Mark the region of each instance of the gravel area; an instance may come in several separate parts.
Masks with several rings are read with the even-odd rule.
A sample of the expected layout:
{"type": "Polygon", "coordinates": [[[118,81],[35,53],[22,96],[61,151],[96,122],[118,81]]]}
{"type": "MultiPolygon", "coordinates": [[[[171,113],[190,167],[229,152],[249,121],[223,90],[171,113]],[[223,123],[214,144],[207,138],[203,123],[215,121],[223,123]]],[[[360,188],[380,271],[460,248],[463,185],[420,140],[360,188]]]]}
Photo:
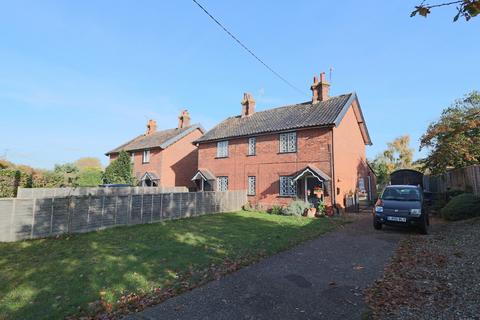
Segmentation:
{"type": "Polygon", "coordinates": [[[439,221],[434,222],[430,235],[425,236],[413,234],[402,240],[390,264],[386,267],[383,278],[379,280],[365,292],[366,301],[371,309],[371,316],[375,319],[480,319],[480,218],[456,222],[446,223],[439,221]]]}

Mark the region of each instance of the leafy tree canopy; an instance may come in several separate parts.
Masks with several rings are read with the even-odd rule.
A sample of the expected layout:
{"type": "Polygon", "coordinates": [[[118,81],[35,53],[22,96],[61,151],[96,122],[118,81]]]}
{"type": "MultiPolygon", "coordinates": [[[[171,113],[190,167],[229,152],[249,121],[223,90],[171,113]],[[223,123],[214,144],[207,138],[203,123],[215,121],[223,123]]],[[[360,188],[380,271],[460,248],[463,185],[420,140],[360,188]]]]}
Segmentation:
{"type": "Polygon", "coordinates": [[[104,182],[110,184],[128,184],[133,185],[135,182],[132,172],[133,168],[132,169],[131,159],[128,153],[124,151],[121,151],[118,156],[118,158],[114,160],[109,164],[105,170],[104,177],[104,182]]]}
{"type": "Polygon", "coordinates": [[[79,159],[73,164],[80,170],[80,171],[87,168],[97,168],[101,169],[102,167],[101,162],[98,158],[92,157],[84,157],[79,159]]]}
{"type": "Polygon", "coordinates": [[[82,187],[95,187],[103,183],[103,172],[100,168],[96,168],[88,167],[82,170],[81,170],[79,174],[76,182],[77,186],[82,187]]]}
{"type": "Polygon", "coordinates": [[[449,107],[443,110],[439,120],[430,124],[426,132],[421,138],[420,150],[426,148],[430,150],[429,154],[423,161],[426,167],[434,174],[445,172],[448,168],[457,168],[480,163],[480,92],[473,91],[462,99],[458,99],[449,107]]]}
{"type": "Polygon", "coordinates": [[[381,186],[388,184],[390,172],[400,169],[413,169],[417,167],[413,162],[413,154],[414,150],[410,147],[410,135],[405,135],[397,138],[387,144],[387,149],[382,153],[376,156],[376,158],[369,162],[377,177],[377,183],[381,186]]]}
{"type": "Polygon", "coordinates": [[[411,17],[418,15],[420,16],[427,17],[431,13],[431,9],[445,6],[449,6],[456,5],[457,12],[453,19],[454,22],[458,20],[461,16],[467,21],[473,18],[480,14],[480,0],[459,0],[448,2],[443,2],[432,4],[427,4],[424,0],[419,6],[415,6],[415,10],[411,12],[411,17]]]}

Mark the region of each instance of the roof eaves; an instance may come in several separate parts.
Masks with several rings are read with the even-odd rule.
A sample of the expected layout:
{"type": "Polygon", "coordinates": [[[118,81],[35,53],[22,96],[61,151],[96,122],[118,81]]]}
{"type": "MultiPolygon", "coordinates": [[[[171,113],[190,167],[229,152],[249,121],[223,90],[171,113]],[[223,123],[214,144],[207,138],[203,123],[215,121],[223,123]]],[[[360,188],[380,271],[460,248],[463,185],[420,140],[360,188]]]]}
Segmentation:
{"type": "Polygon", "coordinates": [[[195,124],[191,126],[191,127],[177,135],[167,140],[158,146],[161,147],[159,148],[165,149],[168,147],[181,139],[197,129],[198,129],[203,133],[205,132],[203,128],[200,124],[195,124]]]}

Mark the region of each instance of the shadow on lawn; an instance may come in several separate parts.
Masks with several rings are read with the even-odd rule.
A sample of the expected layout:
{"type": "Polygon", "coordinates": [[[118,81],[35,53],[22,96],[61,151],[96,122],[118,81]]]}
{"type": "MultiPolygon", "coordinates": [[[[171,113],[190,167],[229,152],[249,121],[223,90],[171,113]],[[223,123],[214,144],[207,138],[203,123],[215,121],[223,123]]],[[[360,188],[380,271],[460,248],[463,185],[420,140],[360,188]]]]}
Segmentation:
{"type": "Polygon", "coordinates": [[[178,287],[186,274],[191,274],[190,286],[216,277],[212,272],[212,265],[221,265],[224,261],[240,259],[248,264],[260,257],[277,252],[332,229],[335,223],[328,220],[311,220],[280,217],[254,213],[227,213],[152,224],[113,228],[85,234],[67,235],[54,239],[46,239],[0,244],[0,317],[29,319],[60,318],[70,315],[97,312],[88,308],[89,303],[101,299],[114,304],[122,294],[133,292],[141,295],[151,292],[153,288],[178,287]]]}

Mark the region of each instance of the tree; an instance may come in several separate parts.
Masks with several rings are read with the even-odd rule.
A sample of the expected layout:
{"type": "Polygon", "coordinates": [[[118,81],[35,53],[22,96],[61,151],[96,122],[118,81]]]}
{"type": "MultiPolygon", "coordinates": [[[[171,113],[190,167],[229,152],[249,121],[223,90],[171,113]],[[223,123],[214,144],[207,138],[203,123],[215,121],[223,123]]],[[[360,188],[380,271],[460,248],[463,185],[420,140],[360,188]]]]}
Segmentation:
{"type": "Polygon", "coordinates": [[[437,3],[432,5],[428,4],[425,4],[425,0],[419,5],[415,6],[415,10],[411,12],[411,17],[418,15],[426,17],[431,13],[431,9],[434,8],[446,6],[457,5],[457,13],[454,17],[453,22],[457,21],[460,17],[464,17],[467,22],[472,18],[477,16],[480,12],[480,0],[460,0],[448,2],[437,3]]]}
{"type": "Polygon", "coordinates": [[[423,161],[426,167],[434,174],[445,172],[448,168],[457,168],[480,163],[480,92],[474,91],[465,96],[463,99],[458,99],[449,107],[443,110],[439,120],[430,124],[426,132],[421,138],[420,150],[426,148],[430,150],[429,154],[423,161]]]}
{"type": "Polygon", "coordinates": [[[102,167],[101,162],[98,158],[92,157],[84,157],[79,159],[73,164],[80,170],[80,171],[87,168],[96,168],[101,169],[102,167]]]}
{"type": "Polygon", "coordinates": [[[63,182],[62,187],[67,186],[74,186],[76,185],[76,181],[79,170],[73,163],[67,163],[63,164],[56,164],[54,168],[54,172],[59,175],[63,176],[63,182]]]}
{"type": "Polygon", "coordinates": [[[104,183],[111,184],[126,184],[133,185],[135,181],[132,174],[133,167],[132,169],[131,159],[128,153],[124,151],[121,151],[118,156],[118,158],[114,160],[109,164],[105,170],[104,177],[104,183]]]}
{"type": "Polygon", "coordinates": [[[410,135],[405,135],[396,138],[391,142],[387,143],[387,149],[382,153],[376,156],[376,158],[369,162],[377,177],[377,183],[382,187],[388,183],[390,173],[399,169],[411,169],[415,168],[413,161],[412,163],[414,150],[409,146],[410,142],[410,135]]]}
{"type": "Polygon", "coordinates": [[[103,180],[103,171],[99,168],[86,168],[82,170],[81,170],[79,174],[76,182],[77,186],[82,187],[94,187],[99,185],[102,184],[103,180]]]}

